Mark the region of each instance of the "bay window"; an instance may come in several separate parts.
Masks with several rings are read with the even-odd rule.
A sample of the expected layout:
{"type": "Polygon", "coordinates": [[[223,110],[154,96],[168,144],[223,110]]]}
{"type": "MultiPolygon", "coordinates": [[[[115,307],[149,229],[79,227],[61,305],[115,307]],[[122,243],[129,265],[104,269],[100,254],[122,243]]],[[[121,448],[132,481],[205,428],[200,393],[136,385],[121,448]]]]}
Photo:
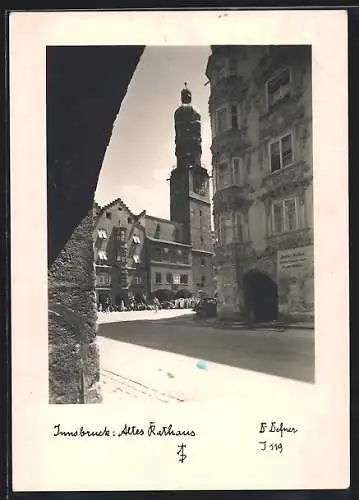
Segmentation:
{"type": "Polygon", "coordinates": [[[237,130],[240,128],[240,105],[237,103],[229,103],[224,105],[217,109],[217,110],[211,119],[211,123],[212,135],[215,136],[224,132],[230,129],[237,130]]]}
{"type": "Polygon", "coordinates": [[[234,157],[236,158],[232,158],[232,180],[234,185],[243,185],[244,181],[243,176],[243,172],[241,159],[234,157]]]}
{"type": "Polygon", "coordinates": [[[223,162],[218,165],[217,177],[218,179],[217,183],[217,187],[218,189],[222,189],[228,187],[230,184],[230,177],[229,166],[227,162],[223,162]]]}
{"type": "Polygon", "coordinates": [[[220,244],[228,244],[232,242],[233,241],[234,233],[233,220],[232,213],[228,212],[220,215],[219,222],[219,236],[220,244]]]}
{"type": "Polygon", "coordinates": [[[238,212],[236,213],[235,214],[235,237],[237,241],[242,242],[243,242],[245,238],[244,233],[244,222],[242,213],[238,212]]]}
{"type": "Polygon", "coordinates": [[[239,129],[240,126],[239,121],[240,116],[239,109],[239,105],[237,104],[231,104],[230,106],[231,126],[232,129],[239,129]]]}
{"type": "Polygon", "coordinates": [[[218,77],[218,81],[228,77],[229,71],[229,62],[227,58],[225,58],[219,62],[217,72],[218,77]]]}
{"type": "Polygon", "coordinates": [[[228,111],[227,106],[225,106],[217,110],[216,114],[215,125],[215,130],[216,134],[220,134],[228,129],[228,111]]]}

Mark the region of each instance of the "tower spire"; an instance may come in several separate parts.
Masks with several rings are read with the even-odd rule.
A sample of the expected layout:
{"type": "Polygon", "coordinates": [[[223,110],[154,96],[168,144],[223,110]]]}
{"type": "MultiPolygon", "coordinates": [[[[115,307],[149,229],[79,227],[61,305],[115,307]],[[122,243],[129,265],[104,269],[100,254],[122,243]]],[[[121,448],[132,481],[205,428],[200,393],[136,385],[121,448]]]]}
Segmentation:
{"type": "Polygon", "coordinates": [[[182,104],[190,104],[192,100],[192,95],[190,90],[189,90],[187,82],[185,82],[184,85],[184,87],[181,92],[181,100],[182,104]]]}

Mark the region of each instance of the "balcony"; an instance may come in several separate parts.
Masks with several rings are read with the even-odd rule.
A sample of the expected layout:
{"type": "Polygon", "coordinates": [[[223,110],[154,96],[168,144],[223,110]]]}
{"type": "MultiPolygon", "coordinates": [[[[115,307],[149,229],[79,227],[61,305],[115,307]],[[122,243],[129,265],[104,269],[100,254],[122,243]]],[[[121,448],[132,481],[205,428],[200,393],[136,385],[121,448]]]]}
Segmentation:
{"type": "Polygon", "coordinates": [[[218,133],[212,138],[211,150],[215,160],[217,155],[218,156],[229,151],[238,150],[240,151],[248,148],[249,144],[247,138],[247,126],[243,126],[239,128],[231,128],[218,133]]]}
{"type": "Polygon", "coordinates": [[[209,100],[209,105],[210,109],[214,108],[226,101],[231,100],[240,102],[245,99],[248,85],[248,83],[245,84],[242,76],[233,73],[225,76],[215,81],[211,80],[211,94],[209,100]]]}
{"type": "Polygon", "coordinates": [[[266,237],[267,245],[267,251],[273,251],[282,250],[304,246],[308,246],[314,244],[314,236],[312,227],[299,230],[272,235],[266,237]]]}
{"type": "Polygon", "coordinates": [[[302,161],[292,164],[268,175],[263,180],[262,187],[266,192],[261,198],[286,196],[307,187],[312,182],[312,173],[309,165],[302,161]]]}
{"type": "Polygon", "coordinates": [[[261,116],[259,118],[259,132],[261,140],[267,137],[272,137],[281,133],[281,131],[291,127],[293,123],[305,117],[305,107],[301,100],[302,94],[298,92],[296,94],[279,101],[275,106],[261,116]]]}
{"type": "Polygon", "coordinates": [[[241,186],[233,185],[216,191],[213,198],[213,214],[215,215],[223,212],[240,209],[249,206],[252,202],[247,198],[251,192],[250,184],[245,184],[247,185],[241,186]]]}

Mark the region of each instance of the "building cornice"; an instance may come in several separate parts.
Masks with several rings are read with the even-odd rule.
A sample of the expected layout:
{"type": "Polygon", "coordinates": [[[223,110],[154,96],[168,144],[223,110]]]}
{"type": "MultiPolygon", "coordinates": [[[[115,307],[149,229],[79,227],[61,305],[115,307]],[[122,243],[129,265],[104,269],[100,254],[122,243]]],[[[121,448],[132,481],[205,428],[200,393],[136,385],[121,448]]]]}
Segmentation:
{"type": "Polygon", "coordinates": [[[175,268],[180,268],[191,269],[192,267],[192,265],[190,264],[178,263],[163,261],[150,260],[149,263],[151,265],[155,266],[159,266],[175,268]]]}
{"type": "Polygon", "coordinates": [[[196,253],[208,255],[212,255],[212,256],[216,254],[214,252],[200,249],[196,249],[192,248],[192,253],[196,253]]]}
{"type": "Polygon", "coordinates": [[[159,244],[163,244],[177,246],[186,248],[190,249],[192,248],[191,245],[186,244],[178,242],[165,240],[151,237],[146,235],[146,239],[151,242],[159,244]]]}

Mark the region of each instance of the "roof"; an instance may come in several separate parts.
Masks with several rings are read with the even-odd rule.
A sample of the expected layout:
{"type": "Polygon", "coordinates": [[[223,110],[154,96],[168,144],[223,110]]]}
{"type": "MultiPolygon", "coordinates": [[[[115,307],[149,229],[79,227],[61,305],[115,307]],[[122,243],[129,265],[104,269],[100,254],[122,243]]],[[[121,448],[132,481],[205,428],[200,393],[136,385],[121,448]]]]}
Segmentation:
{"type": "Polygon", "coordinates": [[[142,217],[146,214],[146,210],[142,210],[138,215],[134,214],[124,202],[121,198],[116,198],[116,199],[106,205],[102,207],[96,203],[96,204],[100,209],[99,213],[97,215],[97,221],[101,215],[109,209],[116,205],[117,204],[121,205],[121,207],[128,211],[130,215],[138,219],[142,217]]]}
{"type": "Polygon", "coordinates": [[[156,220],[168,223],[175,225],[176,223],[176,222],[169,220],[171,219],[166,219],[159,217],[146,214],[145,217],[146,218],[154,220],[156,220]]]}

